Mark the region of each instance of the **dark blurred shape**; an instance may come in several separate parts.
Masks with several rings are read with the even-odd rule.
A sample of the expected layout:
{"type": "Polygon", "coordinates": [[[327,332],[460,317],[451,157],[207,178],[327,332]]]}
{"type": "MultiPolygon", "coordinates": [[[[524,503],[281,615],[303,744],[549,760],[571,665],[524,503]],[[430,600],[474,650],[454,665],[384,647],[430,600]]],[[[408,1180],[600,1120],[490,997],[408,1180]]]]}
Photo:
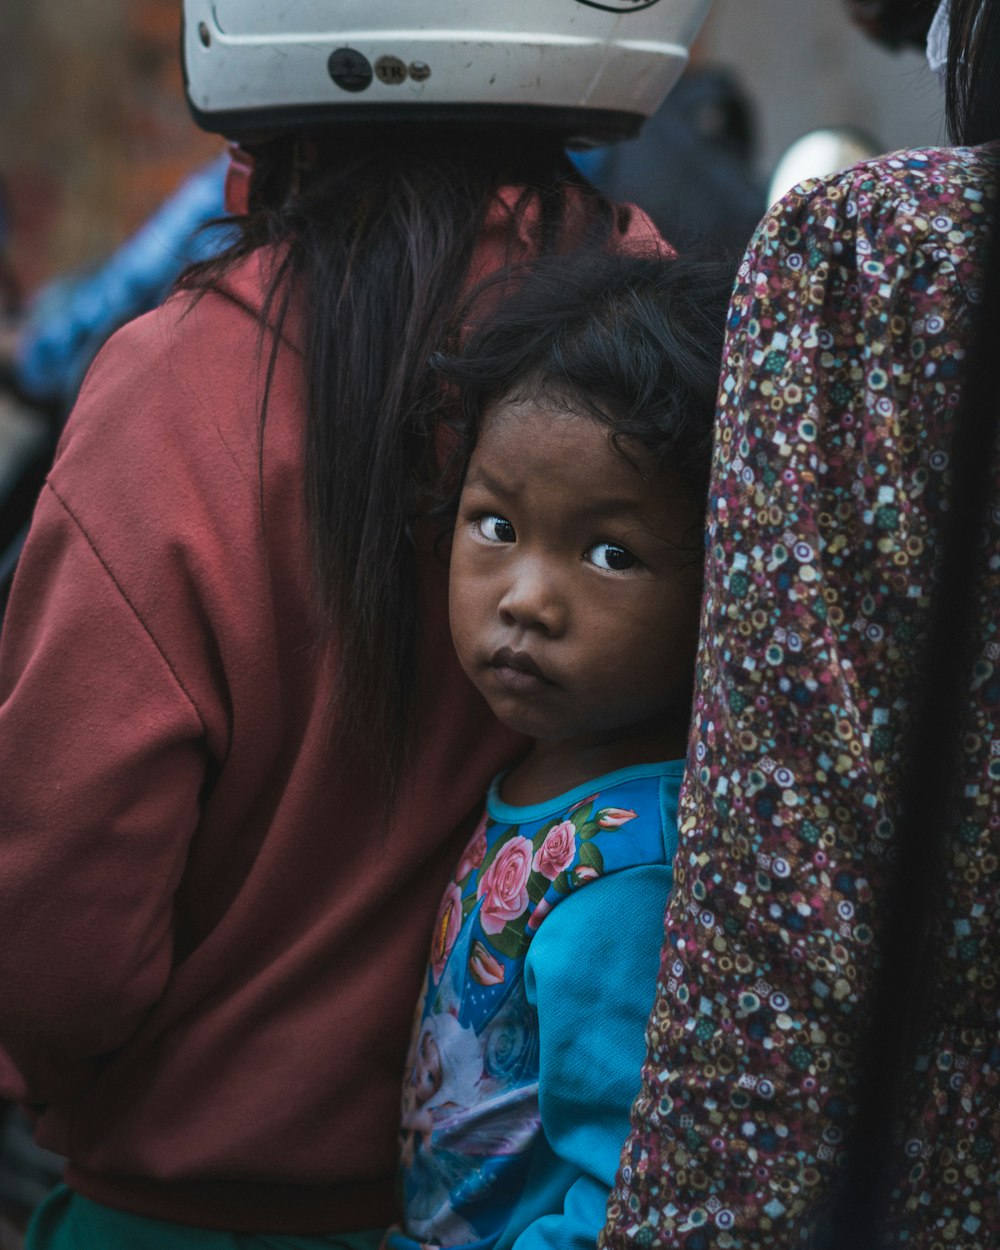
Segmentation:
{"type": "Polygon", "coordinates": [[[34,1143],[30,1124],[24,1113],[10,1104],[0,1103],[0,1209],[0,1250],[7,1250],[8,1246],[21,1246],[19,1235],[24,1230],[36,1205],[44,1198],[61,1176],[64,1160],[34,1143]]]}
{"type": "Polygon", "coordinates": [[[22,299],[21,286],[8,256],[9,241],[11,232],[11,219],[7,189],[4,181],[0,178],[0,326],[8,318],[20,310],[22,299]]]}
{"type": "Polygon", "coordinates": [[[637,138],[579,158],[581,169],[612,199],[637,203],[651,216],[663,235],[679,249],[696,248],[718,256],[741,255],[767,205],[765,189],[752,168],[755,142],[751,104],[730,73],[714,67],[696,67],[689,70],[637,138]]]}
{"type": "Polygon", "coordinates": [[[937,6],[937,0],[846,0],[847,8],[851,19],[869,35],[883,45],[895,49],[910,46],[922,49],[925,45],[928,31],[937,6]]]}

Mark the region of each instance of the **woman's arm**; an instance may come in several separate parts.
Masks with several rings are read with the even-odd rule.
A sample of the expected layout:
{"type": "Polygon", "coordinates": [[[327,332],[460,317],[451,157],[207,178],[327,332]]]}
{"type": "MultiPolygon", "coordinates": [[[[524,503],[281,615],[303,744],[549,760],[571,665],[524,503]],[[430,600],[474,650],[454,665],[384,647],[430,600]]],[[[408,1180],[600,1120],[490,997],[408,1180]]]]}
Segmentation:
{"type": "Polygon", "coordinates": [[[219,628],[252,636],[260,607],[255,489],[236,453],[253,455],[220,435],[230,396],[208,385],[200,395],[193,381],[211,377],[197,351],[210,341],[197,319],[214,315],[207,302],[185,316],[173,306],[133,323],[113,338],[96,360],[66,429],[18,568],[0,642],[0,879],[3,883],[3,939],[0,943],[0,1042],[21,1073],[2,1078],[11,1095],[40,1102],[68,1094],[61,1081],[125,1042],[163,991],[175,957],[175,895],[200,816],[207,776],[226,756],[229,735],[227,673],[236,653],[219,628]]]}
{"type": "Polygon", "coordinates": [[[719,403],[695,712],[681,811],[677,875],[643,1081],[604,1236],[607,1246],[709,1246],[725,1233],[738,1245],[787,1246],[836,1176],[851,1112],[874,972],[880,900],[886,890],[913,691],[920,679],[940,519],[947,488],[949,433],[981,270],[989,177],[981,157],[934,151],[886,157],[792,194],[765,218],[744,261],[733,298],[719,403]]]}
{"type": "Polygon", "coordinates": [[[122,1044],[164,988],[172,958],[172,898],[198,816],[198,798],[205,771],[204,730],[197,712],[166,659],[70,511],[50,486],[42,493],[5,622],[0,658],[0,874],[3,885],[3,940],[0,944],[0,1039],[22,1069],[26,1087],[4,1092],[42,1102],[54,1095],[52,1066],[89,1060],[122,1044]],[[40,1089],[32,1073],[46,1072],[40,1089]]]}

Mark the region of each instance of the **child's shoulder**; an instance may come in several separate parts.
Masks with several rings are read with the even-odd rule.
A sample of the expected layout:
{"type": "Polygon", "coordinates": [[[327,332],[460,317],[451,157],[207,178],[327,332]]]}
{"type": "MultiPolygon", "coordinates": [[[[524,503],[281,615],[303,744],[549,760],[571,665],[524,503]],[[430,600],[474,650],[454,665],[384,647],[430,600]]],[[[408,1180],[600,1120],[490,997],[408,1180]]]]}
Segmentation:
{"type": "Polygon", "coordinates": [[[607,874],[640,865],[671,862],[677,843],[677,800],[684,767],[682,759],[626,766],[543,802],[519,807],[502,800],[499,777],[491,786],[486,805],[486,849],[480,873],[480,881],[506,847],[516,846],[531,870],[528,885],[561,896],[607,874]]]}

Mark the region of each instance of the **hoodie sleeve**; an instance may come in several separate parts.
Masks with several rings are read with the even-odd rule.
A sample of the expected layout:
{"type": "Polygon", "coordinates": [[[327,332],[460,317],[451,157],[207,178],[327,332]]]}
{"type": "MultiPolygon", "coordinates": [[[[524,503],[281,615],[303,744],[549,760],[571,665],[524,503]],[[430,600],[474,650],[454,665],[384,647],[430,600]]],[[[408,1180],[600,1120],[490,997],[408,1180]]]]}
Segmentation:
{"type": "Polygon", "coordinates": [[[52,1091],[34,1084],[41,1055],[75,1064],[121,1046],[163,989],[171,963],[171,901],[198,816],[198,799],[205,768],[204,727],[180,680],[71,512],[50,485],[42,493],[11,597],[0,647],[0,873],[4,886],[4,940],[0,945],[0,1039],[21,1068],[24,1086],[6,1092],[44,1102],[52,1091]]]}
{"type": "MultiPolygon", "coordinates": [[[[217,349],[224,333],[236,344],[247,315],[228,300],[176,302],[131,323],[104,346],[91,368],[39,500],[11,593],[0,643],[0,876],[3,883],[3,934],[0,951],[0,1042],[21,1071],[21,1097],[47,1102],[52,1072],[68,1072],[122,1046],[163,993],[174,957],[175,895],[199,819],[207,780],[228,757],[232,730],[232,672],[265,686],[272,655],[260,641],[269,610],[253,476],[253,422],[243,442],[222,420],[212,368],[220,374],[232,354],[217,349]]],[[[231,408],[252,412],[253,373],[230,371],[231,408]]]]}

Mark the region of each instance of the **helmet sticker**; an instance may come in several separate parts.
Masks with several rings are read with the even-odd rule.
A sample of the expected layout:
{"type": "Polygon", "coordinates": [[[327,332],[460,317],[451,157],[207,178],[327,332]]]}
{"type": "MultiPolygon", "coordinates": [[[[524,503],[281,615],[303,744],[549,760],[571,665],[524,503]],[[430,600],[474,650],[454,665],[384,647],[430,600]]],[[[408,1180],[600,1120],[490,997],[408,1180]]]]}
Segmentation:
{"type": "Polygon", "coordinates": [[[580,4],[607,12],[618,13],[626,13],[637,12],[652,7],[661,0],[620,0],[602,3],[597,0],[576,0],[580,4]]]}
{"type": "Polygon", "coordinates": [[[407,76],[407,67],[405,62],[396,56],[388,55],[383,55],[376,60],[374,68],[377,76],[384,84],[394,86],[403,84],[407,76]]]}
{"type": "Polygon", "coordinates": [[[328,70],[331,78],[336,85],[347,92],[356,93],[366,90],[371,84],[373,77],[372,66],[366,57],[355,49],[342,47],[331,53],[328,62],[328,70]]]}

